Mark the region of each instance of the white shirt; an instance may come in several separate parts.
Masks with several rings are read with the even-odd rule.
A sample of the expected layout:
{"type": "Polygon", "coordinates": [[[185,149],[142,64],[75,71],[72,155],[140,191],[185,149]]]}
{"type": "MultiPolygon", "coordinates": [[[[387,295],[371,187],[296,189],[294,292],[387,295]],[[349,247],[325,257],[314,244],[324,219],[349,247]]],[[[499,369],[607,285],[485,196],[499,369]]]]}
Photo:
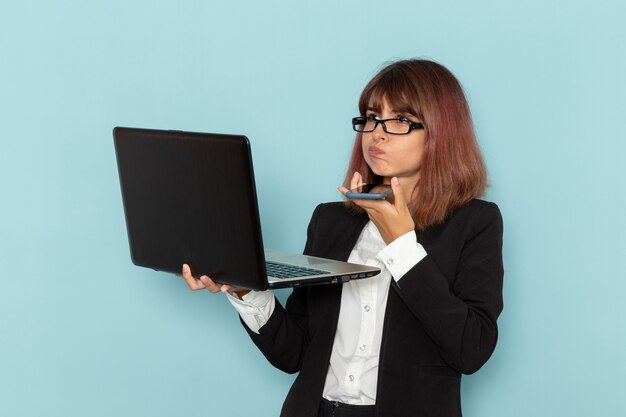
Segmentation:
{"type": "MultiPolygon", "coordinates": [[[[375,277],[353,281],[343,284],[340,312],[323,393],[323,397],[332,401],[339,401],[347,404],[370,405],[375,404],[380,350],[387,298],[392,278],[399,282],[403,275],[427,255],[423,247],[417,242],[415,233],[411,231],[386,245],[375,225],[370,220],[364,228],[349,257],[348,262],[380,267],[381,273],[375,277]]],[[[251,291],[240,300],[228,294],[228,298],[239,313],[242,319],[252,331],[258,333],[260,328],[267,322],[275,307],[275,298],[272,290],[258,292],[251,291]]]]}

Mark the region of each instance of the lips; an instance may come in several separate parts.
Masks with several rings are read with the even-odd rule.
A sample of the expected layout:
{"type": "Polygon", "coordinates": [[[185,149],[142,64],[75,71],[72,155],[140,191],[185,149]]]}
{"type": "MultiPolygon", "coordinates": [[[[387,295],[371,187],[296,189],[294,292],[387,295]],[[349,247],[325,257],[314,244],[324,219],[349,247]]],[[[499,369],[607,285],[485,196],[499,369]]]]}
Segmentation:
{"type": "Polygon", "coordinates": [[[375,146],[370,146],[368,149],[368,153],[370,156],[377,157],[386,153],[379,148],[375,146]]]}

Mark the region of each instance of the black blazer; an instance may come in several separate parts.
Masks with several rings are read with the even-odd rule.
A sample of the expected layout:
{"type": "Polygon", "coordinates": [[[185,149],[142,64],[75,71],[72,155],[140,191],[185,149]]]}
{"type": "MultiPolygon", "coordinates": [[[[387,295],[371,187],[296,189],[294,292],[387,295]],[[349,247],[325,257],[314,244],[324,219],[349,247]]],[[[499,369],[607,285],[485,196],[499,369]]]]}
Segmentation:
{"type": "MultiPolygon", "coordinates": [[[[460,392],[461,373],[474,373],[486,362],[494,350],[498,334],[496,320],[502,310],[502,220],[497,205],[479,200],[473,200],[450,215],[445,223],[417,232],[417,238],[429,254],[396,283],[392,278],[385,315],[378,373],[377,415],[383,417],[432,416],[461,417],[460,392]]],[[[284,309],[277,301],[273,314],[257,335],[247,329],[253,341],[274,366],[288,373],[299,373],[287,396],[281,413],[283,417],[316,417],[324,385],[339,314],[342,285],[326,285],[293,289],[284,309]]],[[[328,203],[317,206],[309,225],[305,254],[342,260],[347,259],[368,219],[366,214],[352,212],[342,203],[328,203]]]]}

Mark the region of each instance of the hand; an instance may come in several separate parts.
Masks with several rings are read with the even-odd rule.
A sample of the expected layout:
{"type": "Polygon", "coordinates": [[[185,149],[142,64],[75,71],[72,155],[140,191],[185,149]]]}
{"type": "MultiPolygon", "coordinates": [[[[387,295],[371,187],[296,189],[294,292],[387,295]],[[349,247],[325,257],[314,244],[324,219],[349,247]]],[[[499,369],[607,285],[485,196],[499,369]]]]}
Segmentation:
{"type": "MultiPolygon", "coordinates": [[[[393,177],[391,180],[391,186],[393,191],[394,203],[384,200],[350,199],[357,205],[365,209],[370,219],[376,226],[386,244],[389,244],[399,237],[415,229],[415,224],[407,205],[403,190],[397,178],[393,177]]],[[[356,171],[351,180],[350,189],[363,185],[362,176],[356,171]]],[[[343,186],[337,189],[345,195],[349,189],[343,186]]]]}
{"type": "Polygon", "coordinates": [[[208,275],[202,275],[198,280],[192,275],[190,266],[184,263],[182,270],[182,276],[190,289],[194,291],[206,289],[213,293],[227,292],[241,299],[246,294],[251,290],[238,288],[225,284],[221,284],[214,282],[208,275]]]}

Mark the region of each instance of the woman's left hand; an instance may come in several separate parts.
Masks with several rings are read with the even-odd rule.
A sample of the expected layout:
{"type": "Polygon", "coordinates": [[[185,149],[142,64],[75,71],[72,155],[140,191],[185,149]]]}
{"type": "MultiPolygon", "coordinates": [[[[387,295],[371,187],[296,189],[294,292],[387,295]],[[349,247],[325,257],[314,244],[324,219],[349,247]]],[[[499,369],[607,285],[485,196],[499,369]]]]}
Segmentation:
{"type": "MultiPolygon", "coordinates": [[[[357,205],[365,209],[370,219],[376,226],[386,244],[389,244],[399,237],[415,229],[415,224],[407,205],[403,190],[397,178],[393,177],[391,181],[394,203],[384,200],[350,199],[357,205]]],[[[350,189],[355,188],[363,184],[361,175],[356,171],[351,180],[350,189]]],[[[350,190],[342,186],[338,188],[344,195],[350,190]]]]}

